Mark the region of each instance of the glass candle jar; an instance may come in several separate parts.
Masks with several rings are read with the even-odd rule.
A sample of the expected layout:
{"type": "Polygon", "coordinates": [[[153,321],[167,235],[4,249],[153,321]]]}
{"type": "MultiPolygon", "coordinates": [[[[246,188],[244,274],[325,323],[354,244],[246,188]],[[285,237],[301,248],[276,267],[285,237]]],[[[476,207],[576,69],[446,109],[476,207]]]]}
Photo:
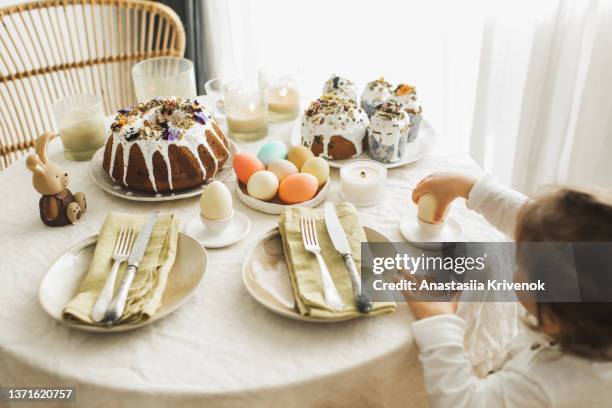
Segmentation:
{"type": "Polygon", "coordinates": [[[136,95],[138,102],[145,103],[150,100],[157,97],[180,97],[193,99],[197,97],[194,66],[193,62],[188,59],[175,57],[159,57],[142,61],[132,67],[132,76],[136,95]]]}
{"type": "Polygon", "coordinates": [[[262,84],[266,89],[268,96],[268,107],[269,117],[271,122],[282,122],[295,119],[299,115],[300,107],[300,97],[296,73],[291,73],[279,74],[267,69],[259,69],[259,77],[262,84]]]}
{"type": "Polygon", "coordinates": [[[58,101],[53,104],[53,110],[57,129],[64,148],[65,157],[70,160],[82,161],[91,159],[94,154],[106,142],[106,135],[104,121],[104,113],[101,98],[96,95],[74,95],[68,96],[58,101]]]}
{"type": "Polygon", "coordinates": [[[340,170],[341,186],[341,191],[343,198],[357,206],[368,206],[375,205],[384,196],[384,187],[387,174],[386,168],[379,163],[372,160],[368,160],[357,159],[348,162],[342,166],[340,170]]]}
{"type": "Polygon", "coordinates": [[[206,94],[209,98],[211,105],[213,108],[213,114],[218,117],[219,116],[224,116],[225,112],[223,94],[223,88],[226,82],[226,81],[221,78],[214,78],[207,81],[204,85],[206,94]]]}
{"type": "Polygon", "coordinates": [[[228,129],[232,137],[240,141],[253,141],[258,140],[266,136],[268,132],[268,118],[266,93],[258,80],[252,79],[236,79],[229,82],[224,88],[224,105],[228,129]]]}

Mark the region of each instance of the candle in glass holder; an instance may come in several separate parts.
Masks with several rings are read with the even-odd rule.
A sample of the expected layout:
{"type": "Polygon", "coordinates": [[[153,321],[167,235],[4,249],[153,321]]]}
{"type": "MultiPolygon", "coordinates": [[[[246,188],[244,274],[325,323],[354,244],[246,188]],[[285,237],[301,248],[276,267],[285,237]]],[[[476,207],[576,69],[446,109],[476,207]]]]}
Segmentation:
{"type": "Polygon", "coordinates": [[[221,78],[212,78],[204,84],[206,94],[209,98],[209,103],[214,107],[213,112],[214,116],[217,117],[224,116],[225,112],[223,96],[223,88],[225,84],[225,80],[221,78]]]}
{"type": "Polygon", "coordinates": [[[292,115],[295,117],[299,111],[300,107],[299,94],[296,88],[286,85],[278,85],[269,89],[268,98],[268,109],[271,115],[275,113],[283,115],[292,115]]]}
{"type": "Polygon", "coordinates": [[[344,199],[358,206],[370,206],[375,204],[381,199],[384,194],[384,188],[387,172],[385,167],[379,163],[371,160],[363,160],[359,159],[348,162],[340,168],[341,186],[341,192],[344,199]]]}
{"type": "Polygon", "coordinates": [[[194,99],[197,95],[194,66],[193,62],[188,59],[176,57],[157,57],[140,62],[132,67],[132,74],[135,92],[139,103],[144,103],[156,97],[180,97],[194,99]]]}
{"type": "Polygon", "coordinates": [[[268,108],[270,121],[275,122],[282,122],[295,119],[299,115],[300,107],[300,98],[297,77],[297,68],[280,67],[276,66],[274,67],[263,67],[259,69],[259,80],[266,89],[268,94],[268,108]]]}
{"type": "Polygon", "coordinates": [[[100,97],[96,95],[73,95],[56,102],[53,106],[57,128],[59,129],[59,134],[64,150],[65,157],[71,160],[90,160],[93,155],[106,142],[106,135],[104,123],[104,114],[100,97]]]}
{"type": "Polygon", "coordinates": [[[230,82],[224,87],[224,104],[228,127],[231,136],[238,140],[247,141],[252,141],[260,139],[267,135],[268,131],[268,115],[266,94],[258,81],[237,79],[230,82]]]}

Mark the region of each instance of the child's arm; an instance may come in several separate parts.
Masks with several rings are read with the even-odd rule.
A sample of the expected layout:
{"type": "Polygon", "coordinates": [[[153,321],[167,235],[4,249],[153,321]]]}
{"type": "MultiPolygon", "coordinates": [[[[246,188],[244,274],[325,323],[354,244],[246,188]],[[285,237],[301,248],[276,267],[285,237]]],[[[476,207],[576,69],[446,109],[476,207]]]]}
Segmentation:
{"type": "MultiPolygon", "coordinates": [[[[517,364],[507,363],[502,370],[483,379],[476,378],[466,357],[464,346],[465,322],[455,315],[457,302],[418,301],[413,291],[408,290],[403,293],[410,308],[417,321],[412,324],[413,334],[419,350],[419,359],[423,365],[426,392],[432,407],[453,408],[521,407],[550,406],[550,402],[535,378],[531,378],[529,363],[517,364]]],[[[404,270],[401,276],[396,277],[396,281],[405,280],[417,282],[420,278],[404,270]]]]}
{"type": "Polygon", "coordinates": [[[458,173],[434,173],[421,181],[414,189],[412,195],[413,202],[417,203],[420,196],[426,193],[433,193],[438,200],[439,206],[435,219],[439,221],[446,207],[455,199],[459,197],[465,198],[467,207],[478,212],[484,216],[490,224],[507,235],[513,237],[517,217],[522,206],[527,202],[528,198],[524,195],[500,184],[487,174],[478,180],[458,173]]]}
{"type": "Polygon", "coordinates": [[[419,359],[423,365],[426,392],[432,407],[474,408],[501,407],[542,407],[551,405],[544,391],[530,375],[528,366],[522,367],[507,363],[503,370],[481,379],[474,376],[471,366],[465,356],[464,342],[465,321],[454,315],[444,314],[425,318],[412,324],[414,337],[419,348],[419,359]]]}

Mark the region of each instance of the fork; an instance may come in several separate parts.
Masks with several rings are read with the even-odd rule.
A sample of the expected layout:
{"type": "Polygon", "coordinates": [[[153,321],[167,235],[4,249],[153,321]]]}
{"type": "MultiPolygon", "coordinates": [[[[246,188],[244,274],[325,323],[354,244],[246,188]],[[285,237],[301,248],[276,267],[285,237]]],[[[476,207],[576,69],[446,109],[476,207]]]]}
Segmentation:
{"type": "Polygon", "coordinates": [[[92,310],[91,315],[92,319],[96,322],[101,322],[104,317],[107,308],[112,298],[118,269],[122,262],[127,260],[131,250],[134,240],[135,231],[131,228],[123,226],[120,230],[112,256],[114,262],[111,271],[99,296],[92,310]]]}
{"type": "Polygon", "coordinates": [[[301,218],[301,229],[304,246],[307,251],[314,254],[318,261],[323,285],[325,302],[329,306],[336,311],[344,309],[344,304],[335,286],[329,271],[321,254],[321,249],[318,241],[316,229],[316,224],[314,219],[310,217],[301,218]]]}

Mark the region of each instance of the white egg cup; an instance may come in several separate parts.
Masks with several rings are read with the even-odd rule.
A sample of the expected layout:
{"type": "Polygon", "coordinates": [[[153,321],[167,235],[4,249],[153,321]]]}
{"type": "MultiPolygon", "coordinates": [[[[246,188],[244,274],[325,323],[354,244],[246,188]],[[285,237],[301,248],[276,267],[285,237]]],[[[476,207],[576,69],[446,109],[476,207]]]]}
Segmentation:
{"type": "Polygon", "coordinates": [[[200,219],[202,223],[206,229],[212,232],[220,232],[224,230],[231,224],[234,215],[234,211],[232,208],[230,215],[225,218],[216,220],[205,218],[200,212],[200,219]]]}
{"type": "Polygon", "coordinates": [[[423,220],[417,216],[417,222],[420,229],[424,236],[433,237],[439,235],[445,225],[446,219],[438,223],[430,223],[423,220]]]}

